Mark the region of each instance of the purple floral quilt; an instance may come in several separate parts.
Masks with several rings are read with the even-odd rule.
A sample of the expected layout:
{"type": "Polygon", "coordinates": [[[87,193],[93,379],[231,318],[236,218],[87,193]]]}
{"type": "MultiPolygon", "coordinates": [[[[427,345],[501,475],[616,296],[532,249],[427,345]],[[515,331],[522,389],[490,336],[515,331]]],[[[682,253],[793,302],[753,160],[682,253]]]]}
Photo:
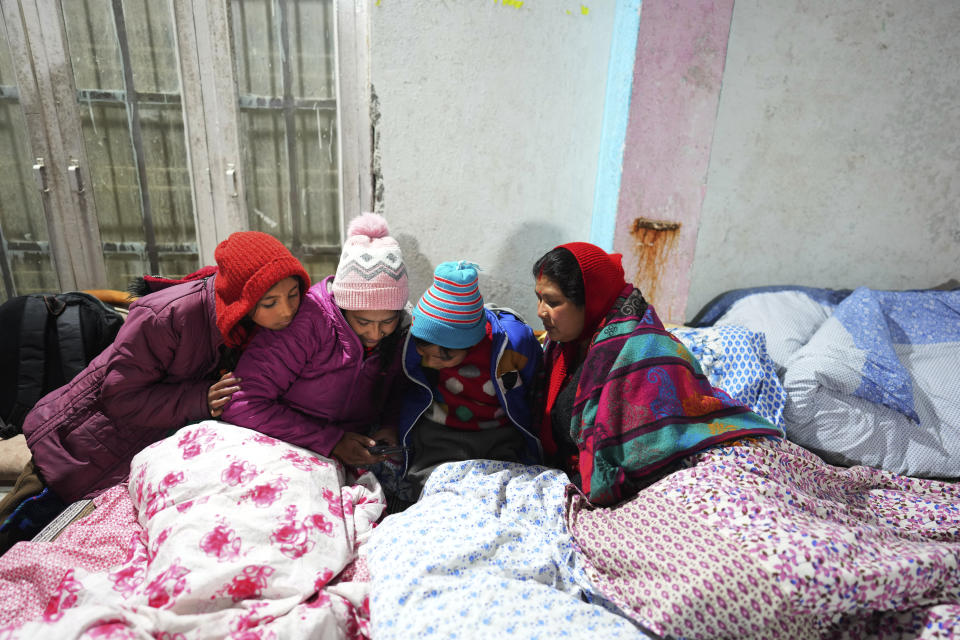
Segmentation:
{"type": "Polygon", "coordinates": [[[867,467],[842,468],[829,465],[810,452],[788,441],[742,440],[691,456],[684,467],[614,508],[593,508],[575,488],[567,487],[567,525],[586,562],[586,572],[598,591],[634,620],[657,633],[683,638],[951,638],[960,620],[960,485],[906,477],[867,467]]]}

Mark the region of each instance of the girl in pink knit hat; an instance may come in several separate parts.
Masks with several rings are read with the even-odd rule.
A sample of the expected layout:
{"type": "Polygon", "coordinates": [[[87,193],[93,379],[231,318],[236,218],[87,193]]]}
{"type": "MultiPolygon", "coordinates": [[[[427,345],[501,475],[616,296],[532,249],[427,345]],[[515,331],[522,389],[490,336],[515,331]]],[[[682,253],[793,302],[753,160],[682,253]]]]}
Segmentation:
{"type": "Polygon", "coordinates": [[[283,332],[261,332],[252,340],[234,370],[244,386],[234,394],[223,415],[224,420],[273,436],[352,466],[370,465],[386,458],[368,451],[381,438],[395,445],[395,426],[392,422],[399,393],[401,328],[408,325],[408,278],[399,244],[389,234],[385,218],[369,212],[351,221],[336,274],[312,285],[291,324],[283,332]]]}

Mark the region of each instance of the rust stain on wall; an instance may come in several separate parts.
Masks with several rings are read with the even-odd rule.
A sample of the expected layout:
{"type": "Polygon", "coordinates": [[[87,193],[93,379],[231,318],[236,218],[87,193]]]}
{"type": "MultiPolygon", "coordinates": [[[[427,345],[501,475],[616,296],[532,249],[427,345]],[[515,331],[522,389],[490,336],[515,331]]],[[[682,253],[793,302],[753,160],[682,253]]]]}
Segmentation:
{"type": "Polygon", "coordinates": [[[632,257],[637,263],[637,272],[634,283],[642,292],[646,300],[656,306],[658,297],[658,285],[666,276],[666,269],[670,255],[676,247],[681,223],[650,220],[645,218],[636,218],[631,225],[630,233],[634,240],[632,257]]]}

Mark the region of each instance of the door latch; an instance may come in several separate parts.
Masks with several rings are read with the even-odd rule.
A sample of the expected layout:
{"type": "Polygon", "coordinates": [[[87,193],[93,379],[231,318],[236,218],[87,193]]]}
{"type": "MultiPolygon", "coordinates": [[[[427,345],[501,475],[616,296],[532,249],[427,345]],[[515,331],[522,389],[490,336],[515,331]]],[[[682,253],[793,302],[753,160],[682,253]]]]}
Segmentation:
{"type": "Polygon", "coordinates": [[[237,186],[237,172],[234,164],[227,164],[226,174],[227,180],[227,188],[231,197],[238,197],[237,186]]]}
{"type": "Polygon", "coordinates": [[[35,159],[35,164],[33,165],[33,169],[38,188],[43,193],[48,193],[49,189],[47,183],[46,169],[43,158],[39,157],[35,159]]]}
{"type": "Polygon", "coordinates": [[[83,193],[84,189],[82,182],[79,165],[76,161],[72,161],[70,165],[68,165],[68,173],[70,185],[72,190],[77,193],[83,193]]]}

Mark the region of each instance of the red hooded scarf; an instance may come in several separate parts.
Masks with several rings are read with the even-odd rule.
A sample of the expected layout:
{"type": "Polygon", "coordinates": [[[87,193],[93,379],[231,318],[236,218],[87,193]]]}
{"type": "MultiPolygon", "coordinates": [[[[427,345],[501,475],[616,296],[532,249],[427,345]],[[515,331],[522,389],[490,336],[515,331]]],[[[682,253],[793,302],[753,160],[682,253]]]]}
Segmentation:
{"type": "Polygon", "coordinates": [[[621,254],[609,254],[599,247],[586,242],[572,242],[555,247],[569,250],[577,261],[583,276],[585,305],[584,329],[576,340],[561,344],[558,355],[550,370],[541,436],[546,453],[553,454],[557,449],[553,436],[550,418],[551,411],[569,370],[575,369],[578,364],[580,348],[584,341],[590,341],[612,308],[617,298],[626,286],[621,254]]]}

